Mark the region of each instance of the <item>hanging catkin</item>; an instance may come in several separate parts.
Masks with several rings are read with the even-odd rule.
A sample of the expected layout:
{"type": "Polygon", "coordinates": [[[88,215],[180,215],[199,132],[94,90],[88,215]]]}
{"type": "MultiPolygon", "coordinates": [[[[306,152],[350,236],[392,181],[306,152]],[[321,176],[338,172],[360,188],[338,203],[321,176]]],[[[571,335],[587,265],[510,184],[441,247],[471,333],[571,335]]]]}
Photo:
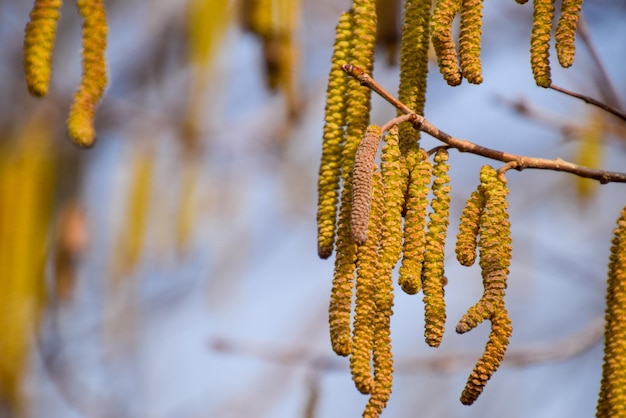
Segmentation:
{"type": "Polygon", "coordinates": [[[404,292],[408,294],[417,294],[421,288],[421,275],[424,256],[426,237],[425,232],[426,218],[428,206],[428,198],[431,175],[432,165],[425,150],[416,155],[411,153],[407,157],[407,165],[410,169],[404,228],[403,256],[399,270],[399,284],[404,292]]]}
{"type": "Polygon", "coordinates": [[[318,236],[318,255],[322,258],[328,258],[332,253],[335,237],[335,225],[337,216],[338,192],[340,186],[341,168],[341,157],[344,138],[344,133],[346,106],[346,78],[340,66],[348,63],[350,48],[352,12],[343,12],[340,17],[336,30],[336,35],[329,76],[326,99],[325,120],[323,133],[322,152],[318,180],[318,207],[317,214],[318,236]]]}
{"type": "Polygon", "coordinates": [[[508,345],[512,330],[510,320],[507,312],[504,308],[492,317],[491,322],[491,332],[483,354],[468,378],[467,382],[460,399],[463,404],[470,405],[477,399],[482,392],[487,382],[498,368],[503,358],[508,345]]]}
{"type": "Polygon", "coordinates": [[[551,82],[551,78],[549,56],[549,51],[551,36],[553,16],[554,16],[554,0],[534,0],[533,5],[534,9],[533,16],[533,26],[531,36],[531,44],[530,48],[531,58],[531,68],[537,85],[546,88],[550,86],[551,82]]]}
{"type": "Polygon", "coordinates": [[[372,201],[368,225],[368,233],[370,237],[365,244],[357,247],[357,271],[355,309],[352,340],[353,346],[350,362],[353,380],[357,389],[362,393],[367,394],[372,392],[373,379],[371,369],[372,352],[374,340],[374,325],[377,308],[375,298],[378,291],[375,283],[378,272],[378,249],[380,242],[382,219],[383,201],[382,197],[383,189],[380,172],[376,171],[372,177],[372,201]]]}
{"type": "Polygon", "coordinates": [[[428,346],[437,347],[441,342],[445,325],[446,316],[444,294],[444,250],[449,220],[450,190],[448,170],[448,152],[443,148],[439,148],[434,157],[433,178],[431,208],[427,230],[423,269],[422,273],[423,299],[425,306],[425,339],[428,346]]]}
{"type": "Polygon", "coordinates": [[[558,59],[561,66],[566,68],[570,67],[573,63],[575,55],[575,33],[583,0],[563,0],[561,4],[561,12],[555,32],[555,45],[558,59]]]}
{"type": "MultiPolygon", "coordinates": [[[[428,53],[430,42],[430,24],[431,0],[406,0],[404,6],[400,54],[400,80],[398,94],[401,102],[420,115],[424,115],[424,111],[426,95],[428,67],[428,53]]],[[[419,149],[419,131],[414,129],[410,124],[401,124],[399,128],[400,136],[400,146],[404,155],[411,148],[416,153],[419,149]]]]}
{"type": "Polygon", "coordinates": [[[465,266],[470,266],[474,264],[476,256],[477,239],[479,232],[479,222],[485,202],[485,198],[481,188],[476,189],[467,200],[460,218],[459,232],[457,236],[455,251],[459,263],[465,266]]]}
{"type": "Polygon", "coordinates": [[[39,97],[46,96],[51,76],[52,68],[52,56],[56,34],[57,22],[60,16],[61,0],[36,0],[30,15],[30,20],[26,26],[24,41],[24,67],[27,85],[30,94],[39,97]]]}
{"type": "Polygon", "coordinates": [[[626,317],[625,312],[626,308],[626,206],[622,210],[615,229],[610,252],[606,300],[604,358],[600,392],[597,406],[596,417],[601,418],[621,418],[626,416],[626,393],[624,389],[626,382],[626,317]]]}
{"type": "Polygon", "coordinates": [[[459,11],[461,0],[438,0],[431,18],[432,32],[432,43],[437,56],[438,65],[441,73],[447,83],[451,86],[459,85],[462,81],[462,77],[457,60],[457,56],[456,49],[452,35],[452,23],[456,15],[459,11]]]}
{"type": "Polygon", "coordinates": [[[104,92],[107,82],[105,54],[107,33],[107,24],[103,0],[77,0],[77,7],[83,19],[82,38],[82,77],[80,85],[74,96],[74,100],[71,106],[67,126],[69,137],[78,145],[82,147],[92,147],[96,138],[94,126],[95,111],[98,103],[104,92]]]}
{"type": "Polygon", "coordinates": [[[368,220],[370,216],[370,211],[372,196],[372,177],[374,170],[376,156],[381,134],[380,126],[375,125],[370,125],[367,129],[361,142],[357,150],[352,174],[353,188],[352,200],[351,229],[353,239],[356,244],[362,245],[366,242],[368,234],[368,220]]]}
{"type": "Polygon", "coordinates": [[[463,77],[473,84],[479,84],[483,82],[482,74],[482,70],[480,58],[481,48],[482,22],[482,0],[462,0],[460,16],[459,53],[460,65],[463,77]]]}

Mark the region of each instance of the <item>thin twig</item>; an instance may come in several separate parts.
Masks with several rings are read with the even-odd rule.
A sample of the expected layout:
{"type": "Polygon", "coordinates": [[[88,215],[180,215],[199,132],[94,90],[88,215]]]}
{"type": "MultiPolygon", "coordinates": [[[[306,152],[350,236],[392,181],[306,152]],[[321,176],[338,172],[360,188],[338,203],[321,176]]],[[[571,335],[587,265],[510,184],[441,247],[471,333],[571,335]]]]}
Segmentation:
{"type": "Polygon", "coordinates": [[[409,114],[405,114],[394,118],[390,120],[381,127],[381,132],[383,133],[391,129],[392,127],[401,123],[407,122],[411,120],[412,116],[409,114]]]}
{"type": "Polygon", "coordinates": [[[578,93],[574,92],[558,86],[552,84],[548,87],[551,89],[582,100],[586,103],[596,106],[617,117],[625,121],[626,121],[626,113],[623,112],[605,103],[599,101],[591,97],[578,93]]]}
{"type": "Polygon", "coordinates": [[[597,180],[602,184],[613,182],[626,183],[626,173],[617,172],[595,169],[575,164],[558,158],[553,160],[519,155],[485,147],[466,140],[456,138],[446,133],[433,125],[422,116],[414,112],[388,92],[361,69],[347,63],[341,67],[345,72],[359,81],[361,85],[368,87],[386,100],[403,113],[412,116],[408,119],[416,129],[420,130],[462,152],[467,152],[506,163],[511,163],[513,168],[519,171],[526,169],[537,169],[566,172],[583,177],[597,180]]]}

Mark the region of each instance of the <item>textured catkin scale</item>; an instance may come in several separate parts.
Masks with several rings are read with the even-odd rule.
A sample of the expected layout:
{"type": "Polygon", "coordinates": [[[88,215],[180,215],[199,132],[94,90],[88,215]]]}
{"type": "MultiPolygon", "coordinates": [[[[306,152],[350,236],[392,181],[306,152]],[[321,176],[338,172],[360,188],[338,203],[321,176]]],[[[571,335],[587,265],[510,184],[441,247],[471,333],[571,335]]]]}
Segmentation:
{"type": "Polygon", "coordinates": [[[370,209],[372,197],[372,177],[374,170],[376,156],[381,134],[380,126],[374,125],[370,125],[367,129],[356,153],[355,160],[352,172],[353,191],[352,198],[351,231],[354,242],[360,245],[365,244],[368,234],[368,220],[370,216],[370,209]]]}
{"type": "Polygon", "coordinates": [[[421,152],[417,155],[411,154],[407,155],[407,165],[410,170],[408,182],[408,189],[403,237],[404,237],[402,262],[399,271],[399,285],[406,294],[417,294],[421,288],[421,275],[426,241],[425,232],[426,219],[428,204],[428,197],[432,166],[425,152],[421,152]]]}
{"type": "Polygon", "coordinates": [[[482,392],[487,382],[498,368],[503,358],[508,345],[512,331],[511,322],[505,309],[502,309],[490,319],[492,323],[489,339],[486,345],[485,350],[469,377],[460,399],[463,404],[470,405],[477,399],[482,392]]]}
{"type": "Polygon", "coordinates": [[[77,5],[79,12],[83,18],[82,41],[83,48],[82,53],[82,65],[83,69],[81,83],[75,94],[67,123],[68,135],[76,144],[82,147],[92,147],[96,138],[94,124],[95,112],[97,105],[103,94],[107,81],[105,54],[107,33],[106,17],[103,0],[78,0],[77,5]]]}
{"type": "Polygon", "coordinates": [[[461,69],[463,77],[473,84],[479,84],[483,82],[482,74],[482,70],[480,58],[481,48],[482,22],[482,0],[462,0],[460,16],[459,55],[461,69]]]}
{"type": "MultiPolygon", "coordinates": [[[[398,94],[399,100],[420,115],[424,115],[428,68],[428,52],[430,44],[430,22],[431,0],[419,0],[415,1],[405,1],[402,28],[400,55],[400,80],[398,94]]],[[[403,124],[399,126],[401,151],[405,154],[411,149],[417,152],[419,148],[420,131],[413,128],[410,124],[403,124]]]]}
{"type": "Polygon", "coordinates": [[[441,73],[447,83],[451,86],[459,85],[462,81],[462,75],[457,60],[457,56],[456,49],[452,35],[452,23],[460,7],[460,0],[438,0],[431,18],[432,38],[432,43],[437,56],[438,65],[441,73]]]}
{"type": "Polygon", "coordinates": [[[336,36],[328,82],[322,145],[322,152],[318,180],[318,207],[317,214],[318,236],[318,255],[322,258],[327,258],[332,254],[335,238],[335,230],[341,173],[341,157],[344,138],[344,130],[346,115],[346,78],[340,66],[347,63],[349,58],[352,16],[351,12],[343,12],[340,17],[336,30],[336,36]]]}
{"type": "Polygon", "coordinates": [[[561,4],[561,12],[555,32],[555,45],[558,59],[561,66],[565,68],[570,67],[573,63],[575,55],[575,33],[583,0],[563,0],[561,4]]]}
{"type": "MultiPolygon", "coordinates": [[[[348,356],[352,351],[352,342],[350,324],[354,277],[356,266],[356,245],[353,241],[350,229],[351,200],[342,198],[338,219],[336,255],[329,310],[329,321],[331,345],[335,353],[341,356],[348,356]]],[[[351,184],[347,183],[343,189],[343,193],[351,195],[351,184]]]]}
{"type": "Polygon", "coordinates": [[[449,219],[450,193],[448,155],[446,149],[439,149],[434,157],[433,177],[431,209],[427,230],[424,263],[422,272],[423,299],[425,307],[425,341],[432,348],[440,345],[443,334],[446,320],[444,293],[444,249],[449,219]]]}
{"type": "MultiPolygon", "coordinates": [[[[383,307],[379,306],[376,314],[373,355],[374,371],[374,380],[371,395],[365,408],[363,415],[364,418],[378,418],[386,405],[392,391],[393,373],[393,359],[391,349],[390,319],[392,312],[390,307],[386,310],[380,309],[383,307]]],[[[386,281],[385,285],[379,288],[377,294],[379,298],[383,297],[388,300],[387,304],[391,306],[393,302],[392,285],[391,281],[386,281]]]]}
{"type": "Polygon", "coordinates": [[[24,46],[24,68],[27,86],[30,94],[37,97],[42,97],[47,95],[52,69],[52,56],[56,34],[57,22],[60,16],[61,0],[36,0],[30,15],[30,20],[27,24],[25,29],[24,46]]]}
{"type": "Polygon", "coordinates": [[[459,263],[465,266],[470,266],[474,264],[476,257],[477,240],[479,232],[479,222],[485,203],[484,195],[479,187],[470,196],[467,201],[460,218],[459,232],[457,236],[455,251],[459,263]]]}
{"type": "Polygon", "coordinates": [[[355,310],[352,341],[353,349],[350,359],[350,364],[353,380],[357,389],[362,393],[367,394],[372,392],[373,377],[371,371],[371,364],[374,339],[374,325],[376,313],[376,303],[375,299],[377,291],[376,284],[378,270],[378,250],[380,243],[380,234],[382,225],[383,195],[383,189],[380,172],[376,172],[373,177],[372,188],[372,204],[370,215],[368,231],[370,238],[364,245],[357,246],[357,272],[355,310]]]}
{"type": "Polygon", "coordinates": [[[606,298],[604,359],[603,363],[600,393],[597,406],[596,417],[600,418],[621,417],[626,416],[626,411],[623,407],[626,403],[626,393],[624,389],[626,382],[626,308],[626,248],[626,206],[622,210],[615,229],[610,252],[608,280],[606,298]]]}
{"type": "Polygon", "coordinates": [[[536,84],[541,87],[548,88],[551,83],[551,78],[549,56],[549,51],[551,36],[553,16],[554,16],[554,0],[534,0],[533,5],[534,9],[533,16],[533,24],[530,43],[531,67],[536,84]]]}

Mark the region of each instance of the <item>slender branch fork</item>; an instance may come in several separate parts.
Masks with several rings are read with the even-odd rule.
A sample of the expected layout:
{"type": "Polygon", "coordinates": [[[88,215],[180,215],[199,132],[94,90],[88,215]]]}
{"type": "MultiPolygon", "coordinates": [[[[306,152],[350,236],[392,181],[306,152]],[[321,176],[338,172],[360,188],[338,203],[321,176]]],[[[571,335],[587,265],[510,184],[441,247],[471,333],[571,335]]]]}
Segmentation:
{"type": "Polygon", "coordinates": [[[346,73],[356,79],[362,86],[366,86],[386,100],[400,111],[405,114],[407,118],[396,119],[400,122],[411,122],[414,128],[426,133],[460,152],[467,152],[506,163],[507,169],[515,169],[519,171],[526,169],[537,169],[566,172],[586,178],[597,180],[602,184],[611,183],[626,183],[626,173],[617,172],[595,169],[579,165],[560,159],[548,159],[531,157],[509,153],[485,147],[472,142],[454,137],[441,130],[413,111],[388,92],[371,77],[360,68],[350,64],[344,64],[341,68],[346,73]]]}

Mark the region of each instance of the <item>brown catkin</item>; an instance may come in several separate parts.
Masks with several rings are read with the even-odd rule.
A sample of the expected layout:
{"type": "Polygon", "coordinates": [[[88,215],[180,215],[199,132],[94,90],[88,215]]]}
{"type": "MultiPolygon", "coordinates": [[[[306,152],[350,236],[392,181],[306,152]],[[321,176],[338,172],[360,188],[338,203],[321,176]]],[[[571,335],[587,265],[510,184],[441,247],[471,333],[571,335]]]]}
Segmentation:
{"type": "Polygon", "coordinates": [[[350,48],[352,12],[343,12],[340,17],[336,29],[336,35],[327,88],[321,159],[318,180],[318,204],[317,215],[318,237],[318,254],[320,258],[328,258],[332,253],[334,245],[337,214],[341,173],[341,157],[344,140],[344,133],[346,114],[346,77],[340,66],[348,63],[350,48]]]}
{"type": "Polygon", "coordinates": [[[541,87],[548,88],[551,83],[551,78],[549,56],[549,52],[553,18],[554,14],[554,0],[534,0],[533,3],[534,10],[533,15],[533,24],[531,36],[530,55],[531,53],[531,68],[537,85],[541,87]]]}
{"type": "MultiPolygon", "coordinates": [[[[420,115],[424,115],[426,95],[428,67],[428,52],[430,44],[430,16],[432,0],[416,0],[414,1],[405,1],[402,28],[400,55],[400,79],[398,95],[401,102],[420,115]]],[[[400,138],[400,146],[404,155],[409,148],[418,153],[419,145],[420,131],[415,129],[409,124],[401,124],[399,128],[400,138]]]]}
{"type": "Polygon", "coordinates": [[[481,50],[482,20],[482,14],[483,0],[462,0],[460,16],[459,53],[460,64],[463,77],[473,84],[479,84],[483,82],[480,56],[481,50]]]}
{"type": "Polygon", "coordinates": [[[492,321],[491,332],[483,354],[472,371],[469,377],[460,399],[463,404],[470,405],[477,399],[482,392],[487,382],[498,368],[503,358],[508,345],[512,330],[510,319],[507,310],[503,309],[491,318],[492,321]]]}
{"type": "Polygon", "coordinates": [[[610,252],[606,300],[604,357],[600,390],[596,413],[596,417],[601,418],[626,417],[626,393],[624,389],[626,385],[626,207],[624,207],[617,222],[610,252]]]}
{"type": "Polygon", "coordinates": [[[410,169],[408,184],[408,190],[404,228],[403,256],[399,272],[399,284],[404,292],[408,294],[417,294],[421,288],[421,276],[426,239],[425,234],[426,217],[428,206],[428,198],[432,167],[425,150],[416,155],[410,153],[407,157],[407,165],[410,169]]]}
{"type": "Polygon", "coordinates": [[[456,49],[452,35],[452,23],[456,15],[459,11],[461,0],[438,0],[431,18],[432,38],[433,47],[436,53],[439,69],[445,80],[450,86],[454,86],[459,85],[462,81],[462,75],[457,60],[457,56],[456,49]]]}
{"type": "Polygon", "coordinates": [[[68,135],[76,144],[82,147],[92,147],[96,138],[94,124],[95,112],[97,105],[103,94],[107,83],[105,52],[106,47],[107,27],[105,10],[103,0],[77,0],[77,5],[79,12],[83,18],[82,37],[82,65],[83,69],[81,83],[74,96],[74,100],[71,106],[67,124],[68,135]]]}
{"type": "Polygon", "coordinates": [[[52,56],[56,34],[57,22],[60,16],[61,0],[36,0],[30,15],[30,20],[27,24],[25,29],[24,46],[24,68],[27,85],[29,91],[33,96],[42,97],[47,94],[52,70],[52,56]]]}
{"type": "Polygon", "coordinates": [[[465,266],[470,266],[474,264],[476,257],[477,240],[479,232],[479,223],[481,214],[484,207],[485,201],[484,195],[479,187],[478,189],[471,194],[467,201],[460,218],[459,232],[457,236],[455,251],[459,263],[465,266]]]}
{"type": "Polygon", "coordinates": [[[425,339],[427,344],[432,347],[437,347],[441,342],[444,330],[446,315],[445,311],[444,288],[445,281],[444,272],[444,250],[449,220],[450,192],[450,179],[448,174],[449,166],[447,162],[448,158],[448,151],[441,147],[434,156],[433,178],[431,208],[427,230],[424,263],[422,272],[423,299],[425,306],[425,339]]]}
{"type": "Polygon", "coordinates": [[[573,64],[575,56],[575,33],[583,0],[563,0],[561,4],[561,12],[555,32],[555,45],[558,59],[561,66],[567,68],[573,64]]]}
{"type": "Polygon", "coordinates": [[[357,273],[355,311],[352,342],[353,346],[350,363],[353,380],[358,390],[362,393],[367,394],[371,392],[373,381],[371,370],[372,351],[374,338],[374,325],[376,312],[375,297],[377,290],[375,286],[376,277],[378,273],[378,251],[382,221],[383,199],[382,200],[383,189],[380,172],[376,171],[373,176],[372,187],[372,202],[368,230],[370,238],[364,245],[360,245],[357,250],[357,273]]]}
{"type": "Polygon", "coordinates": [[[359,245],[363,245],[366,242],[368,234],[368,220],[370,216],[370,210],[372,195],[372,177],[374,170],[376,156],[381,134],[380,126],[374,125],[370,125],[367,129],[359,146],[356,153],[355,160],[352,172],[353,192],[352,197],[351,230],[354,242],[359,245]]]}

